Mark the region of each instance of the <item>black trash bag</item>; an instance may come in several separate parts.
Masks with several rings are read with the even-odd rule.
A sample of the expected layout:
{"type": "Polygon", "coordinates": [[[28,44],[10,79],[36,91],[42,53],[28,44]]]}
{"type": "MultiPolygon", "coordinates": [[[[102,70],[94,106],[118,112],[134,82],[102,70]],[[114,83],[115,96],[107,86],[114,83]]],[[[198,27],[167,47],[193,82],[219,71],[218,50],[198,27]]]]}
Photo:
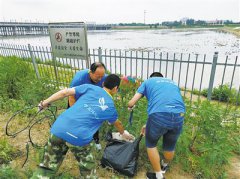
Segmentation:
{"type": "Polygon", "coordinates": [[[132,177],[136,174],[137,170],[137,162],[139,154],[139,144],[142,138],[142,135],[135,140],[134,142],[129,142],[120,140],[112,139],[110,134],[108,132],[107,137],[108,143],[104,151],[103,158],[102,156],[101,163],[103,167],[107,166],[112,168],[119,172],[120,173],[127,176],[132,177]]]}

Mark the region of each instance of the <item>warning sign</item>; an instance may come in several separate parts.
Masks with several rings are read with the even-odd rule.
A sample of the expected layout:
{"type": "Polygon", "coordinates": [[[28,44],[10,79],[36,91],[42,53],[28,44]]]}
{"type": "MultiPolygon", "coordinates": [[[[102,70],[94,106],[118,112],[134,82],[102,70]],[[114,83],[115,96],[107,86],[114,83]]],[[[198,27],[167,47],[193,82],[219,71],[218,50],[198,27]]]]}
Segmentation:
{"type": "Polygon", "coordinates": [[[52,49],[54,56],[54,57],[69,58],[82,58],[87,60],[88,55],[88,51],[87,36],[86,27],[84,23],[50,23],[49,26],[49,30],[52,49]]]}

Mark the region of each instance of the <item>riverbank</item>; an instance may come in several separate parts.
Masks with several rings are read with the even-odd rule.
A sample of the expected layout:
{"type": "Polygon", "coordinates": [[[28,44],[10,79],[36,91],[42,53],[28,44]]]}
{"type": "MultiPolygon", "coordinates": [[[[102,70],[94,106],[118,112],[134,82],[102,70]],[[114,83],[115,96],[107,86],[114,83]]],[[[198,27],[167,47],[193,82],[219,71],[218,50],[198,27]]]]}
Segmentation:
{"type": "Polygon", "coordinates": [[[201,29],[213,29],[225,27],[222,25],[200,26],[175,26],[177,27],[173,26],[159,26],[151,25],[147,25],[145,26],[114,26],[110,29],[113,30],[152,30],[165,29],[180,30],[184,30],[201,29]]]}
{"type": "Polygon", "coordinates": [[[111,28],[111,30],[154,30],[165,29],[169,29],[179,31],[199,30],[206,29],[217,30],[215,31],[230,33],[236,35],[234,36],[240,37],[240,25],[238,26],[229,26],[218,25],[214,26],[183,26],[175,27],[157,26],[158,27],[152,26],[116,26],[111,28]]]}
{"type": "Polygon", "coordinates": [[[239,38],[240,38],[240,26],[238,27],[233,27],[235,28],[229,27],[225,27],[217,29],[219,31],[220,31],[233,34],[239,38]]]}

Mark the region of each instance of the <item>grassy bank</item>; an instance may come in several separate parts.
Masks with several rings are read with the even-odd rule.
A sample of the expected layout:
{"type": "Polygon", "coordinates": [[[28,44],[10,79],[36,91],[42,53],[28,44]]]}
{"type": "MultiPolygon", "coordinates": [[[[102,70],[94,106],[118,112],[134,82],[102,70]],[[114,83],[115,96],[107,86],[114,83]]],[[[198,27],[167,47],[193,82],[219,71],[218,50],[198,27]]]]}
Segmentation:
{"type": "Polygon", "coordinates": [[[152,26],[147,25],[145,26],[116,26],[112,27],[112,30],[148,30],[165,29],[184,29],[182,30],[187,29],[202,29],[221,28],[225,26],[221,25],[212,25],[198,26],[200,25],[192,26],[185,25],[175,26],[156,26],[152,25],[152,26]]]}
{"type": "Polygon", "coordinates": [[[238,37],[240,38],[240,26],[236,27],[225,26],[225,27],[217,29],[219,31],[220,31],[233,34],[238,37]]]}
{"type": "Polygon", "coordinates": [[[236,35],[238,37],[240,37],[240,25],[230,25],[226,26],[220,25],[210,25],[206,26],[180,26],[176,27],[158,26],[157,27],[151,26],[153,27],[147,26],[116,26],[111,29],[114,30],[157,30],[164,29],[179,30],[184,31],[200,29],[213,29],[217,31],[229,33],[236,35]]]}

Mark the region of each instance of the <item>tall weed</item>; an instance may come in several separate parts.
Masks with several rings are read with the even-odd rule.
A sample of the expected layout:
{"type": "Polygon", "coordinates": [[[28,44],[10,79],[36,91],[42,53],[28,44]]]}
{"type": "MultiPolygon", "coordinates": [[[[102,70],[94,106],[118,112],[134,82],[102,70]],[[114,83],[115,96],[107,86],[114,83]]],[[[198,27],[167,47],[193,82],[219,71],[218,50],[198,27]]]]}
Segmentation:
{"type": "Polygon", "coordinates": [[[35,74],[31,67],[30,67],[28,63],[24,62],[20,59],[16,57],[0,57],[0,85],[1,83],[0,92],[0,96],[4,98],[15,99],[19,99],[20,95],[20,92],[29,81],[32,81],[35,74]]]}
{"type": "Polygon", "coordinates": [[[0,57],[0,83],[2,84],[0,87],[0,105],[1,109],[8,110],[12,109],[13,111],[18,110],[22,108],[27,105],[36,105],[42,100],[49,96],[57,90],[55,86],[51,84],[50,80],[45,78],[46,79],[37,79],[34,71],[30,64],[16,57],[0,57]]]}
{"type": "Polygon", "coordinates": [[[19,178],[19,173],[9,166],[3,165],[1,166],[0,167],[0,178],[3,179],[14,179],[19,178]]]}
{"type": "Polygon", "coordinates": [[[212,104],[208,101],[201,102],[195,103],[195,105],[188,109],[185,117],[185,121],[183,133],[179,140],[177,146],[177,150],[176,161],[181,164],[185,170],[194,174],[198,178],[217,178],[225,176],[225,172],[224,168],[228,163],[229,158],[232,156],[232,151],[236,150],[233,144],[232,136],[235,132],[239,134],[239,129],[235,123],[226,123],[225,121],[229,118],[229,114],[233,112],[231,109],[226,110],[226,108],[219,105],[212,104]]]}
{"type": "Polygon", "coordinates": [[[9,144],[5,138],[1,138],[0,141],[0,165],[9,163],[13,158],[17,156],[17,152],[18,153],[16,149],[15,149],[9,144]]]}

